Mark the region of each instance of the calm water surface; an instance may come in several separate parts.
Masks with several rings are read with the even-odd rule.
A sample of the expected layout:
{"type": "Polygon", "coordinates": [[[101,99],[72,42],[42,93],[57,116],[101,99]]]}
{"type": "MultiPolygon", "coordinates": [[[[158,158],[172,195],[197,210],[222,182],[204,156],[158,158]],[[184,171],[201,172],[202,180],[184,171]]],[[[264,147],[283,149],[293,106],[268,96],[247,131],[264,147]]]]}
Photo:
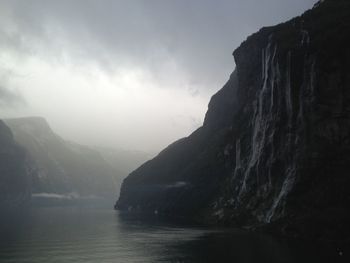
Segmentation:
{"type": "Polygon", "coordinates": [[[2,212],[0,223],[0,262],[12,262],[16,263],[35,262],[76,262],[93,263],[114,262],[229,262],[241,263],[264,262],[348,262],[347,249],[344,245],[303,242],[290,240],[272,238],[268,236],[230,229],[212,229],[197,227],[183,226],[160,222],[143,222],[129,217],[109,209],[65,207],[33,208],[10,217],[2,212]]]}

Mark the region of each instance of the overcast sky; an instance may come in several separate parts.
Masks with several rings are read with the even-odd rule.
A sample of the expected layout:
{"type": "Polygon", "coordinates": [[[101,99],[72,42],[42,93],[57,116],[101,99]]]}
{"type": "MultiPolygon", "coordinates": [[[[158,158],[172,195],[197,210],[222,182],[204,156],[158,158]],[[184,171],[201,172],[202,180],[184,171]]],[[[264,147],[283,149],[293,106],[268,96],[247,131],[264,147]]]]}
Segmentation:
{"type": "Polygon", "coordinates": [[[221,88],[234,68],[233,50],[250,35],[263,26],[270,26],[291,18],[312,7],[317,0],[143,0],[0,0],[0,118],[32,115],[45,117],[56,132],[66,139],[89,145],[101,145],[156,152],[178,138],[188,135],[201,124],[211,95],[221,88]]]}

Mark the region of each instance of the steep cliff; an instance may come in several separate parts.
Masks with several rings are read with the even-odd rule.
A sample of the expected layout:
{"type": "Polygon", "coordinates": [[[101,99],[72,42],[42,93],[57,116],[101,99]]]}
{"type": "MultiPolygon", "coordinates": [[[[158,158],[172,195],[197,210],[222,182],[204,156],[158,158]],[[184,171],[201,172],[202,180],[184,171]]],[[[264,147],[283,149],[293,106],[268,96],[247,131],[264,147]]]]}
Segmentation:
{"type": "Polygon", "coordinates": [[[16,207],[29,201],[31,192],[31,188],[30,184],[31,178],[31,173],[29,164],[25,154],[24,150],[15,143],[13,136],[9,128],[0,119],[0,208],[5,208],[16,207]]]}
{"type": "Polygon", "coordinates": [[[349,172],[350,166],[350,2],[346,0],[327,0],[320,2],[312,9],[286,23],[262,29],[248,38],[233,54],[236,64],[236,69],[225,86],[211,99],[203,126],[188,137],[175,142],[154,158],[129,175],[123,182],[120,198],[116,204],[117,209],[190,217],[207,222],[247,227],[265,227],[287,234],[334,238],[345,238],[350,237],[348,209],[350,202],[348,191],[350,184],[349,172]]]}

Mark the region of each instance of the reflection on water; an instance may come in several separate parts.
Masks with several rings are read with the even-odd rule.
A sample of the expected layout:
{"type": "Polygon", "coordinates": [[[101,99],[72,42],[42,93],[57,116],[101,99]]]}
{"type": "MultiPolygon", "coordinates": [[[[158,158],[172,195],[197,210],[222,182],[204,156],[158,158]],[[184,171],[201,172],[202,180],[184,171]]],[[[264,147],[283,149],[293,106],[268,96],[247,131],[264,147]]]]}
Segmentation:
{"type": "Polygon", "coordinates": [[[61,207],[53,208],[35,208],[10,216],[1,214],[0,231],[0,262],[112,262],[234,262],[238,263],[253,262],[348,262],[346,258],[348,250],[343,245],[302,242],[274,238],[267,236],[229,229],[212,229],[197,227],[175,225],[159,221],[147,222],[134,219],[109,209],[61,207]],[[339,255],[340,250],[344,255],[339,255]]]}

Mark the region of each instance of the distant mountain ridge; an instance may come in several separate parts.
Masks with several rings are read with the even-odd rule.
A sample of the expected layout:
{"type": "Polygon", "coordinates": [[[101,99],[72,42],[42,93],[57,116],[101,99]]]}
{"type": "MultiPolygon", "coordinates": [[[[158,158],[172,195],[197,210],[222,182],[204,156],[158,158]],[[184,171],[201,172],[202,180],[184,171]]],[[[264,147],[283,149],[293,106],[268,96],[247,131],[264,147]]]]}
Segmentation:
{"type": "Polygon", "coordinates": [[[82,196],[89,195],[95,195],[109,197],[114,196],[117,188],[118,182],[116,182],[116,171],[102,158],[98,152],[87,147],[65,141],[53,132],[45,119],[38,117],[26,117],[28,118],[9,119],[5,121],[12,131],[16,142],[26,149],[36,168],[37,175],[32,178],[32,189],[33,193],[41,193],[41,192],[62,194],[74,192],[82,196]]]}
{"type": "Polygon", "coordinates": [[[147,160],[151,159],[153,155],[142,151],[132,150],[126,150],[117,148],[97,147],[92,147],[98,151],[105,160],[118,171],[123,179],[130,173],[136,169],[147,160]]]}
{"type": "Polygon", "coordinates": [[[25,203],[29,202],[31,193],[31,182],[30,178],[33,174],[33,172],[30,168],[30,164],[26,157],[25,150],[20,147],[14,140],[11,130],[6,126],[4,122],[0,120],[0,208],[10,208],[22,205],[25,203]]]}
{"type": "Polygon", "coordinates": [[[29,179],[31,183],[31,190],[34,196],[58,198],[60,197],[70,199],[76,197],[102,197],[110,199],[114,199],[119,191],[122,180],[133,170],[149,158],[149,154],[138,151],[130,151],[111,148],[93,147],[81,145],[76,143],[64,140],[53,131],[45,119],[41,117],[22,117],[24,118],[6,119],[5,121],[9,131],[13,134],[13,138],[16,143],[23,148],[23,154],[26,156],[27,164],[32,172],[29,179]]]}

